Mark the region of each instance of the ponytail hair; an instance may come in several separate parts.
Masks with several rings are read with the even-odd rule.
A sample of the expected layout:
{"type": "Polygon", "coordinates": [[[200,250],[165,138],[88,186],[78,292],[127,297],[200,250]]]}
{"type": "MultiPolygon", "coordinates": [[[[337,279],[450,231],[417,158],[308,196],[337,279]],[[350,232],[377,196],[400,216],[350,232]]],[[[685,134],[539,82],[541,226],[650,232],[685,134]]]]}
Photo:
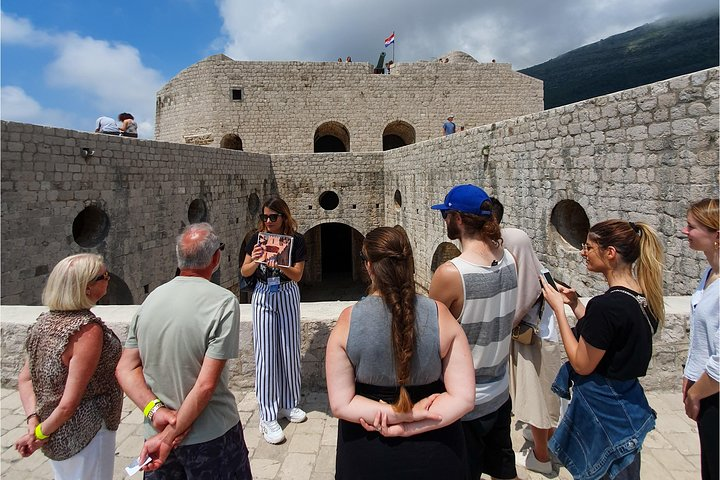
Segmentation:
{"type": "Polygon", "coordinates": [[[606,220],[591,227],[588,237],[597,242],[600,247],[605,248],[613,246],[623,261],[633,265],[633,272],[648,303],[650,311],[657,320],[659,330],[664,325],[665,313],[663,297],[663,250],[657,234],[651,226],[643,222],[628,222],[621,220],[606,220]]]}
{"type": "Polygon", "coordinates": [[[391,325],[391,335],[396,376],[400,389],[398,400],[392,405],[395,411],[409,412],[413,405],[406,387],[410,379],[411,367],[415,349],[415,307],[414,260],[411,246],[406,234],[399,229],[391,227],[379,227],[368,233],[363,244],[363,253],[366,259],[372,263],[372,279],[371,292],[376,292],[381,295],[392,316],[391,325]]]}

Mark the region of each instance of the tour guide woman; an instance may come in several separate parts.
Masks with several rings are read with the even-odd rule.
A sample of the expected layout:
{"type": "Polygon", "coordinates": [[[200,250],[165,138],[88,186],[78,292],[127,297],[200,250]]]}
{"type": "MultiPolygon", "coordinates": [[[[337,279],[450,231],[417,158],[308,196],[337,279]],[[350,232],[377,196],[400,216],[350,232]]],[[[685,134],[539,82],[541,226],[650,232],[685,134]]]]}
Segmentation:
{"type": "Polygon", "coordinates": [[[113,478],[116,431],[120,421],[122,402],[122,393],[114,374],[122,350],[120,341],[104,323],[89,310],[107,292],[109,275],[101,256],[92,254],[78,254],[66,258],[57,264],[50,274],[43,295],[43,302],[51,310],[40,315],[35,323],[29,328],[25,346],[27,357],[18,380],[20,398],[27,417],[28,433],[16,441],[15,447],[22,456],[27,457],[40,447],[49,459],[56,479],[89,480],[113,478]]]}
{"type": "Polygon", "coordinates": [[[280,197],[270,197],[264,202],[258,228],[259,232],[292,236],[293,242],[291,253],[292,266],[279,266],[273,256],[265,263],[255,262],[263,256],[264,250],[258,243],[258,233],[253,235],[246,248],[246,255],[241,270],[242,277],[256,276],[257,282],[252,297],[253,332],[256,373],[256,394],[260,409],[260,431],[267,442],[274,444],[282,442],[285,436],[277,420],[281,416],[296,424],[306,419],[306,413],[298,407],[301,383],[300,358],[300,297],[298,285],[303,273],[306,256],[304,236],[296,232],[297,225],[290,213],[288,205],[280,197]]]}
{"type": "Polygon", "coordinates": [[[691,300],[690,329],[690,341],[682,388],[686,414],[697,423],[701,449],[701,471],[703,480],[715,480],[719,479],[718,384],[720,377],[720,352],[718,345],[720,334],[720,243],[720,219],[717,199],[704,199],[692,205],[687,214],[687,226],[681,231],[687,236],[690,249],[704,252],[709,265],[702,276],[699,284],[691,300]]]}
{"type": "Polygon", "coordinates": [[[552,388],[555,392],[569,398],[568,387],[573,384],[573,400],[548,445],[574,477],[591,480],[600,478],[639,479],[641,446],[645,436],[655,426],[655,415],[648,403],[637,377],[645,376],[652,353],[652,338],[664,320],[662,284],[662,250],[656,234],[648,224],[608,219],[591,227],[581,253],[589,271],[603,274],[610,288],[603,294],[591,299],[585,308],[579,301],[575,290],[559,286],[559,292],[543,281],[544,295],[556,314],[561,335],[569,360],[561,369],[552,388]],[[568,324],[563,303],[569,304],[578,320],[575,332],[568,324]]]}
{"type": "Polygon", "coordinates": [[[329,401],[333,414],[339,418],[336,467],[336,479],[465,479],[467,463],[464,436],[459,419],[473,408],[475,396],[473,363],[467,339],[461,327],[443,304],[415,294],[414,265],[411,247],[404,232],[391,227],[380,227],[367,234],[361,254],[371,280],[370,295],[342,312],[329,338],[326,353],[326,373],[329,401]],[[384,438],[396,436],[410,438],[384,438]]]}

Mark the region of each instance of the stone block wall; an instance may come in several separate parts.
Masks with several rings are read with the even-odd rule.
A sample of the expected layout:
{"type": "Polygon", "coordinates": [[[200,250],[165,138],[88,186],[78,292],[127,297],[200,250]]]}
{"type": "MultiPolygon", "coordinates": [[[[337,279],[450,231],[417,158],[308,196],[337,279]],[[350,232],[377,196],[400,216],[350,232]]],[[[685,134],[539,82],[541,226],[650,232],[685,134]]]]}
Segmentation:
{"type": "Polygon", "coordinates": [[[604,288],[604,280],[596,275],[589,275],[579,254],[579,241],[573,244],[560,234],[581,232],[583,210],[590,225],[611,218],[647,222],[658,230],[666,252],[665,293],[672,295],[686,295],[693,291],[706,262],[703,254],[689,250],[680,229],[685,225],[686,209],[691,202],[709,196],[718,197],[718,68],[696,73],[538,113],[499,122],[457,134],[385,152],[384,192],[386,209],[385,225],[401,224],[415,245],[418,284],[428,286],[432,271],[431,260],[440,243],[447,240],[440,215],[429,208],[431,204],[440,203],[451,186],[462,183],[475,183],[500,199],[506,208],[504,225],[518,227],[528,232],[541,259],[556,277],[576,287],[582,295],[594,295],[604,288]],[[559,219],[552,223],[554,208],[559,219]],[[562,209],[567,203],[576,207],[562,209]],[[403,205],[397,206],[397,194],[403,205]]]}
{"type": "Polygon", "coordinates": [[[103,254],[112,275],[109,294],[103,301],[111,303],[140,303],[151,290],[175,276],[176,264],[174,249],[175,237],[189,221],[189,213],[203,218],[202,208],[193,208],[203,200],[207,217],[227,246],[215,281],[228,288],[237,282],[237,266],[240,244],[245,232],[254,226],[256,212],[250,212],[248,197],[254,193],[261,198],[275,188],[268,155],[133,139],[2,121],[0,133],[2,146],[2,304],[38,305],[47,275],[59,259],[75,253],[92,252],[103,254]],[[82,150],[93,153],[85,158],[82,150]]]}
{"type": "Polygon", "coordinates": [[[219,146],[223,135],[235,134],[241,137],[245,151],[272,153],[313,152],[315,131],[327,121],[343,125],[349,136],[349,152],[382,151],[383,130],[392,122],[401,121],[414,127],[416,143],[440,136],[442,124],[450,113],[454,113],[456,124],[471,128],[543,109],[542,82],[512,70],[509,64],[479,63],[467,55],[454,55],[449,63],[429,62],[398,64],[390,75],[374,74],[369,63],[303,62],[240,62],[223,55],[213,55],[183,70],[157,93],[155,139],[180,143],[195,143],[219,146]],[[242,91],[242,100],[232,100],[232,89],[242,91]]]}

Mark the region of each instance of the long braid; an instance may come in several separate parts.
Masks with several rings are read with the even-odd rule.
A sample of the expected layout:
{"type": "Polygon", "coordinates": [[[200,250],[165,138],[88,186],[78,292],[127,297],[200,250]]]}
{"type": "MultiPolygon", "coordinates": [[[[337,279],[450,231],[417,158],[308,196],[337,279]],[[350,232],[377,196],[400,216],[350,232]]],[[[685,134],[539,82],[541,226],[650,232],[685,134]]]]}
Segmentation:
{"type": "Polygon", "coordinates": [[[410,378],[412,361],[415,348],[415,301],[414,278],[414,262],[411,248],[405,233],[390,227],[381,227],[370,232],[366,237],[364,246],[368,260],[372,262],[373,278],[373,290],[381,294],[392,316],[391,327],[391,337],[397,382],[400,386],[400,394],[393,407],[396,411],[409,412],[413,405],[406,388],[410,378]]]}

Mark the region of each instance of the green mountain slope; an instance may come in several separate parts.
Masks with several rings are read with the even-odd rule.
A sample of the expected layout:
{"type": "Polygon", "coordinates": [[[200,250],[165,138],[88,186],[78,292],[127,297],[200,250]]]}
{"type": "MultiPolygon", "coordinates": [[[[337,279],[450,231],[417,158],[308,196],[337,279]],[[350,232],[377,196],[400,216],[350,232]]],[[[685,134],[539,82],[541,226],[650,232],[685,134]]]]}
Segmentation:
{"type": "Polygon", "coordinates": [[[719,16],[700,19],[679,19],[658,21],[571,51],[544,63],[519,71],[544,81],[544,100],[546,109],[666,79],[719,65],[719,16]]]}

